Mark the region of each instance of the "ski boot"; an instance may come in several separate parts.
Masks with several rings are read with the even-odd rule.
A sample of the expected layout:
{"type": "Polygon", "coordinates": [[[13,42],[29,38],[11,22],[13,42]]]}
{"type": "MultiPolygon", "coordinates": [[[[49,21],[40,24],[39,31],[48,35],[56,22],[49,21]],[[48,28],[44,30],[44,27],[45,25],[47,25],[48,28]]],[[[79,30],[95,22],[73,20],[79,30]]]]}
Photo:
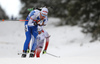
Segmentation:
{"type": "Polygon", "coordinates": [[[27,51],[23,51],[22,56],[20,57],[25,58],[26,57],[27,51]]]}
{"type": "Polygon", "coordinates": [[[33,50],[31,50],[29,57],[32,58],[36,55],[35,54],[33,50]]]}

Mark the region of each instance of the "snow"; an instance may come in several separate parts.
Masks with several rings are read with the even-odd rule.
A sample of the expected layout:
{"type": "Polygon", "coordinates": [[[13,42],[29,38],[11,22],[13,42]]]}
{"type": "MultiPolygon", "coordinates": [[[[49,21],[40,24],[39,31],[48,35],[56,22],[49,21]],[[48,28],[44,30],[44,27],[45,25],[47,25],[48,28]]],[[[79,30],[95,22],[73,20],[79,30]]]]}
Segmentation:
{"type": "Polygon", "coordinates": [[[48,25],[43,28],[51,35],[50,40],[49,46],[47,52],[57,56],[60,56],[60,58],[54,57],[50,55],[46,54],[42,55],[41,53],[41,58],[28,58],[28,55],[27,58],[21,58],[20,55],[17,55],[18,52],[21,53],[23,48],[24,40],[25,42],[24,26],[24,22],[18,21],[3,21],[5,22],[1,21],[0,24],[0,64],[100,64],[100,45],[99,41],[96,41],[91,43],[89,42],[91,39],[91,35],[87,34],[87,35],[81,32],[82,28],[78,27],[79,26],[55,26],[55,24],[57,25],[57,23],[61,20],[57,18],[49,18],[48,25]]]}

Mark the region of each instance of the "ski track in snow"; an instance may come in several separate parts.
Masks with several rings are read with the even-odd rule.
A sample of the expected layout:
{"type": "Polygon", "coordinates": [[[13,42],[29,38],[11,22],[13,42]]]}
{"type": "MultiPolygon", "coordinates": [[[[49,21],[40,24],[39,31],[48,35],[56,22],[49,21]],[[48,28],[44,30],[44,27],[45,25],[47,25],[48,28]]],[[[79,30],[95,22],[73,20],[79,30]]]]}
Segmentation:
{"type": "Polygon", "coordinates": [[[30,58],[28,57],[29,53],[27,56],[27,58],[23,59],[19,58],[22,56],[16,54],[19,53],[17,52],[21,53],[23,48],[24,40],[25,42],[24,26],[24,22],[16,21],[8,21],[0,22],[0,52],[1,50],[0,55],[0,63],[3,64],[29,64],[27,63],[32,64],[100,64],[100,45],[99,41],[96,41],[92,43],[89,42],[91,39],[90,35],[86,35],[81,32],[82,28],[81,28],[77,26],[72,26],[74,27],[68,26],[55,26],[55,24],[56,24],[61,20],[54,18],[49,18],[48,25],[43,28],[51,35],[50,40],[50,41],[47,52],[57,56],[60,56],[60,58],[58,58],[51,56],[47,54],[42,55],[41,53],[41,58],[30,58]],[[7,62],[4,61],[6,60],[7,62]]]}

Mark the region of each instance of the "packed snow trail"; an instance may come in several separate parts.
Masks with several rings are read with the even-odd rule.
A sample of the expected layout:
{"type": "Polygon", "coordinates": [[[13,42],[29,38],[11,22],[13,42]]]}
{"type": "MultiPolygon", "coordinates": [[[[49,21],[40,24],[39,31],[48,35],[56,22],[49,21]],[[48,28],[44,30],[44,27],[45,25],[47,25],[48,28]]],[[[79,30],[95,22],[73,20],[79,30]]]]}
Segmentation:
{"type": "Polygon", "coordinates": [[[96,41],[92,43],[88,42],[91,40],[91,35],[86,35],[81,32],[82,28],[81,28],[77,26],[55,26],[55,24],[56,24],[61,20],[53,18],[49,18],[48,25],[45,27],[43,28],[51,35],[50,40],[50,41],[47,52],[57,56],[60,56],[60,58],[58,58],[51,56],[47,54],[42,55],[41,53],[41,58],[36,58],[30,59],[27,55],[27,58],[25,59],[21,59],[21,56],[16,53],[22,52],[24,42],[25,38],[24,29],[24,22],[18,21],[7,21],[1,22],[0,20],[0,52],[1,50],[0,55],[0,63],[5,64],[7,63],[12,64],[24,64],[28,63],[33,64],[33,63],[42,64],[98,64],[100,63],[99,59],[100,61],[100,45],[99,41],[96,41]],[[8,62],[3,62],[6,60],[8,62]]]}

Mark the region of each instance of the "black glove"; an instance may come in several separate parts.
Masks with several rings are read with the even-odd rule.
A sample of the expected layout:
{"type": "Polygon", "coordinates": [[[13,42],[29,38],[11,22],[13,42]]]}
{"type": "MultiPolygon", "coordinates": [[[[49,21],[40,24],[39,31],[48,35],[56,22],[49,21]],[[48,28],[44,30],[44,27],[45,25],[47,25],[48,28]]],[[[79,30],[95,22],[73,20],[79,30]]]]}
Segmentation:
{"type": "Polygon", "coordinates": [[[36,21],[35,23],[34,21],[34,25],[37,25],[36,21]]]}

